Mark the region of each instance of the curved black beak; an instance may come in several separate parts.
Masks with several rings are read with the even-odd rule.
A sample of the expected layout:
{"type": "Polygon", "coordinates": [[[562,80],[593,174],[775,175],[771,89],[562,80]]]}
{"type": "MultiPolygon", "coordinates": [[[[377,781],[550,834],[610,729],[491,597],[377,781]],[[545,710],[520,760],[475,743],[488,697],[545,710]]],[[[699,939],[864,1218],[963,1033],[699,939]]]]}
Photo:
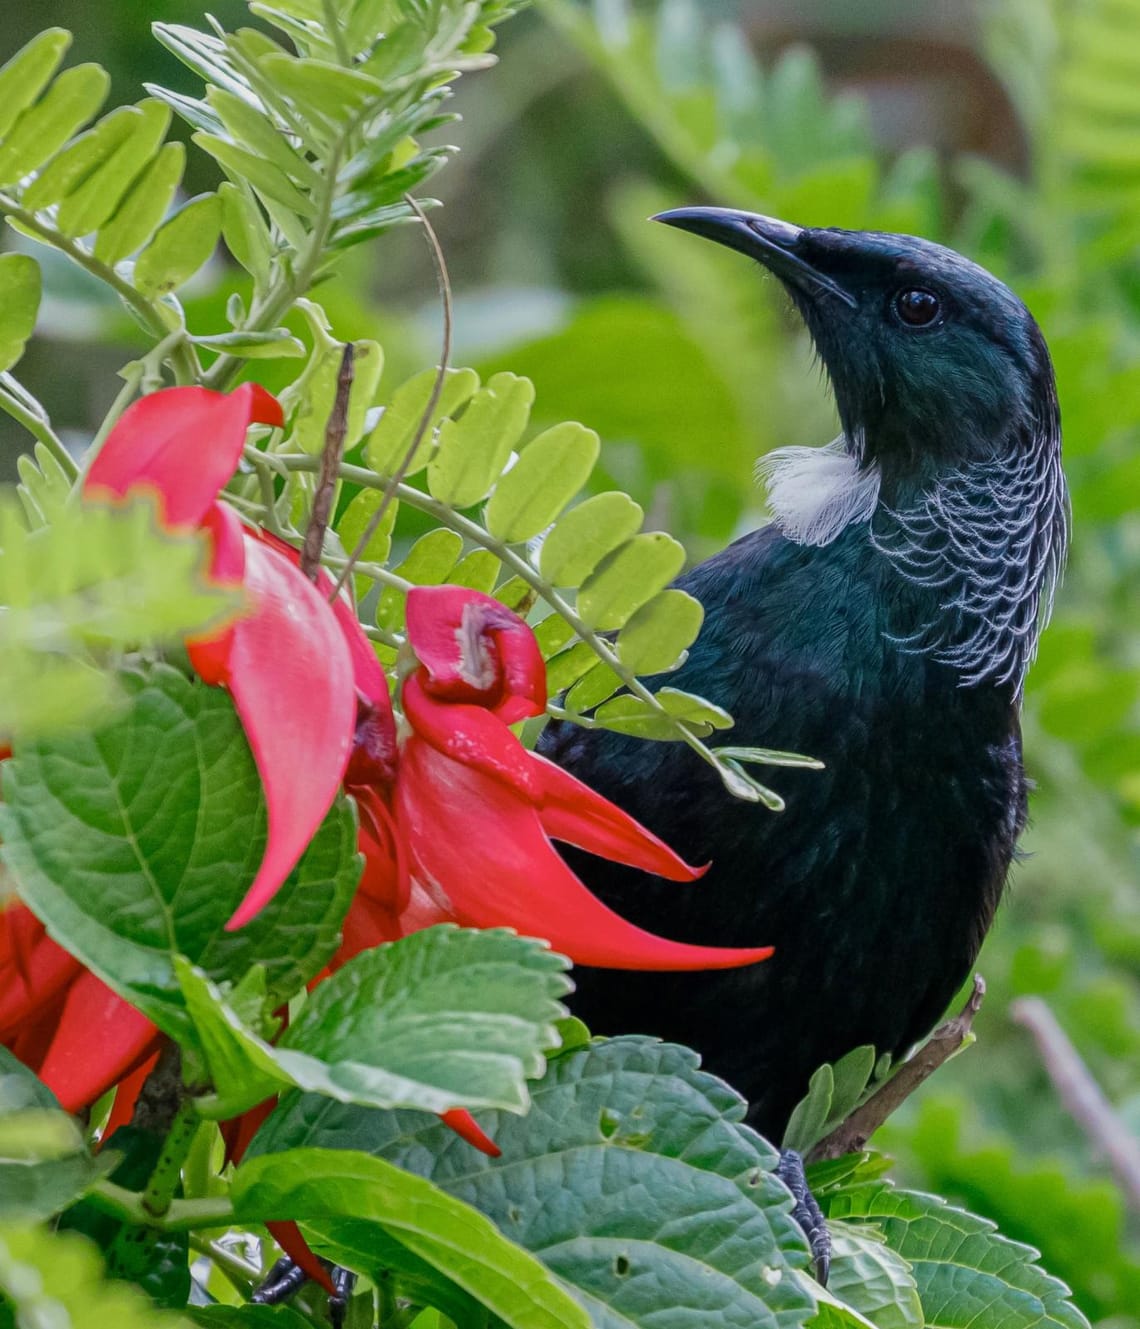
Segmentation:
{"type": "Polygon", "coordinates": [[[856,307],[856,299],[832,279],[819,271],[798,252],[805,232],[803,228],[763,215],[712,207],[685,207],[662,212],[650,219],[697,234],[738,251],[760,262],[787,285],[794,286],[809,295],[829,294],[852,308],[856,307]]]}

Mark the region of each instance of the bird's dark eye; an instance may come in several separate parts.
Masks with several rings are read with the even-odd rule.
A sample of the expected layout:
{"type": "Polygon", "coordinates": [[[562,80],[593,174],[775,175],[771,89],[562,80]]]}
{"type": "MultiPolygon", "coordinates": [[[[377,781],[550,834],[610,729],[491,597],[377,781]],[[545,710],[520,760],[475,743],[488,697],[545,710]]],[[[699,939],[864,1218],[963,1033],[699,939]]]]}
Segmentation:
{"type": "Polygon", "coordinates": [[[911,327],[919,327],[928,326],[934,322],[940,313],[940,301],[931,291],[919,288],[908,288],[897,293],[894,299],[894,308],[902,322],[911,327]]]}

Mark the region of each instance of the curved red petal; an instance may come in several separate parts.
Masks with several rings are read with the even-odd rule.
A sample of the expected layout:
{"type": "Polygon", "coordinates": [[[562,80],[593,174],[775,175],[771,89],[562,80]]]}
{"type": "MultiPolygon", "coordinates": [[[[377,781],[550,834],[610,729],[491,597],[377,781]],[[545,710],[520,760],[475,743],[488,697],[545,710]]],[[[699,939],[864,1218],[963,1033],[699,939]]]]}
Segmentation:
{"type": "Polygon", "coordinates": [[[336,1291],[329,1274],[309,1248],[296,1223],[292,1221],[272,1221],[264,1224],[280,1247],[307,1276],[318,1284],[331,1296],[337,1296],[336,1291]]]}
{"type": "MultiPolygon", "coordinates": [[[[240,585],[244,577],[246,540],[242,523],[233,509],[215,501],[205,514],[201,525],[210,537],[211,547],[210,574],[214,581],[224,585],[240,585]]],[[[206,636],[186,639],[186,645],[192,666],[204,682],[213,685],[224,684],[227,677],[234,630],[233,622],[206,636]]]]}
{"type": "Polygon", "coordinates": [[[148,1058],[119,1082],[108,1119],[103,1129],[98,1147],[102,1148],[120,1127],[130,1124],[139,1095],[147,1078],[157,1063],[158,1052],[148,1058]]]}
{"type": "Polygon", "coordinates": [[[91,464],[84,482],[84,495],[121,497],[140,486],[158,492],[163,519],[170,527],[196,527],[237,467],[250,423],[283,424],[282,408],[263,388],[247,383],[227,395],[198,387],[177,387],[160,390],[133,403],[121,416],[91,464]]]}
{"type": "Polygon", "coordinates": [[[264,857],[252,886],[226,927],[234,930],[250,920],[271,899],[297,862],[335,798],[352,747],[356,710],[352,663],[341,630],[320,593],[289,561],[260,541],[247,539],[245,587],[256,607],[233,626],[225,680],[246,733],[265,789],[268,817],[268,839],[264,857]]]}
{"type": "Polygon", "coordinates": [[[59,997],[67,986],[84,971],[79,961],[45,934],[42,926],[21,903],[7,908],[0,917],[4,925],[0,930],[0,1040],[8,1039],[21,1032],[22,1026],[59,997]]]}
{"type": "Polygon", "coordinates": [[[407,595],[406,617],[408,638],[426,672],[424,687],[429,694],[441,700],[482,703],[497,710],[510,722],[543,712],[546,701],[545,664],[533,633],[524,620],[492,597],[469,588],[445,585],[413,588],[407,595]]]}
{"type": "Polygon", "coordinates": [[[471,767],[516,789],[533,802],[541,796],[541,786],[534,772],[531,756],[503,722],[489,710],[471,704],[442,702],[427,694],[424,672],[421,668],[404,681],[402,693],[402,705],[405,716],[414,731],[432,747],[456,763],[471,767]]]}
{"type": "Polygon", "coordinates": [[[617,862],[645,870],[674,881],[693,881],[704,875],[708,866],[696,868],[688,864],[663,841],[628,814],[566,771],[537,754],[530,754],[541,788],[540,819],[548,836],[617,862]]]}
{"type": "Polygon", "coordinates": [[[357,804],[359,821],[358,848],[365,858],[365,868],[357,890],[358,895],[363,894],[397,915],[408,903],[410,883],[406,854],[394,820],[382,796],[374,789],[363,787],[352,791],[357,804]]]}
{"type": "Polygon", "coordinates": [[[468,1110],[459,1107],[440,1114],[440,1120],[466,1142],[491,1158],[501,1157],[502,1151],[476,1122],[468,1110]]]}
{"type": "Polygon", "coordinates": [[[721,948],[673,942],[640,929],[609,909],[575,876],[544,834],[537,809],[509,788],[468,765],[459,765],[413,736],[404,746],[397,792],[397,817],[411,854],[413,873],[432,893],[446,898],[455,921],[475,927],[508,926],[528,936],[542,937],[577,963],[623,969],[693,970],[737,967],[768,958],[772,948],[721,948]]]}
{"type": "Polygon", "coordinates": [[[91,1104],[154,1051],[161,1036],[148,1019],[88,971],[84,971],[70,987],[50,1046],[40,1068],[40,1078],[52,1089],[64,1110],[75,1114],[91,1104]]]}

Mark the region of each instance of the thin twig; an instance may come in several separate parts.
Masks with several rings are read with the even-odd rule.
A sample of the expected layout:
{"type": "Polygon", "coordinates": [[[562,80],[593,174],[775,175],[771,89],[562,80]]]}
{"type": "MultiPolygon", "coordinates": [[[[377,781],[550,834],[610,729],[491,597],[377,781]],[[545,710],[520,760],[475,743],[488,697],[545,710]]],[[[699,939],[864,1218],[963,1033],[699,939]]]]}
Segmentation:
{"type": "Polygon", "coordinates": [[[354,374],[354,344],[350,341],[344,345],[337,381],[334,400],[327,423],[319,473],[309,521],[305,532],[300,561],[300,571],[315,582],[320,567],[325,533],[328,526],[347,434],[350,398],[354,374]]]}
{"type": "Polygon", "coordinates": [[[861,1150],[874,1132],[936,1070],[960,1050],[969,1036],[986,991],[984,979],[976,974],[971,995],[958,1015],[940,1025],[914,1053],[867,1101],[857,1108],[833,1131],[814,1145],[806,1158],[810,1162],[837,1158],[861,1150]]]}
{"type": "Polygon", "coordinates": [[[440,357],[432,390],[409,447],[400,464],[388,479],[380,501],[338,576],[331,598],[339,594],[379,526],[414,458],[433,418],[443,390],[451,355],[453,312],[451,284],[445,258],[437,235],[421,205],[410,195],[405,195],[405,199],[423,226],[433,255],[442,308],[443,326],[440,357]]]}
{"type": "Polygon", "coordinates": [[[1045,1001],[1034,996],[1016,1000],[1011,1007],[1011,1017],[1033,1035],[1044,1067],[1064,1107],[1108,1165],[1133,1211],[1140,1214],[1140,1145],[1124,1125],[1045,1001]]]}

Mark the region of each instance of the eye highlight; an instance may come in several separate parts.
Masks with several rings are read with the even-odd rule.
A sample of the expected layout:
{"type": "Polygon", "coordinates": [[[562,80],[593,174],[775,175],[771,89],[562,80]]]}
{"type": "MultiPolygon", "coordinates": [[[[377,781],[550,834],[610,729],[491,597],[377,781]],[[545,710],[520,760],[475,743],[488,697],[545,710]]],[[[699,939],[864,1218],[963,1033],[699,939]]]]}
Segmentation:
{"type": "Polygon", "coordinates": [[[930,326],[941,314],[941,304],[937,296],[931,291],[920,288],[907,288],[898,292],[893,299],[893,308],[898,317],[905,325],[916,328],[930,326]]]}

